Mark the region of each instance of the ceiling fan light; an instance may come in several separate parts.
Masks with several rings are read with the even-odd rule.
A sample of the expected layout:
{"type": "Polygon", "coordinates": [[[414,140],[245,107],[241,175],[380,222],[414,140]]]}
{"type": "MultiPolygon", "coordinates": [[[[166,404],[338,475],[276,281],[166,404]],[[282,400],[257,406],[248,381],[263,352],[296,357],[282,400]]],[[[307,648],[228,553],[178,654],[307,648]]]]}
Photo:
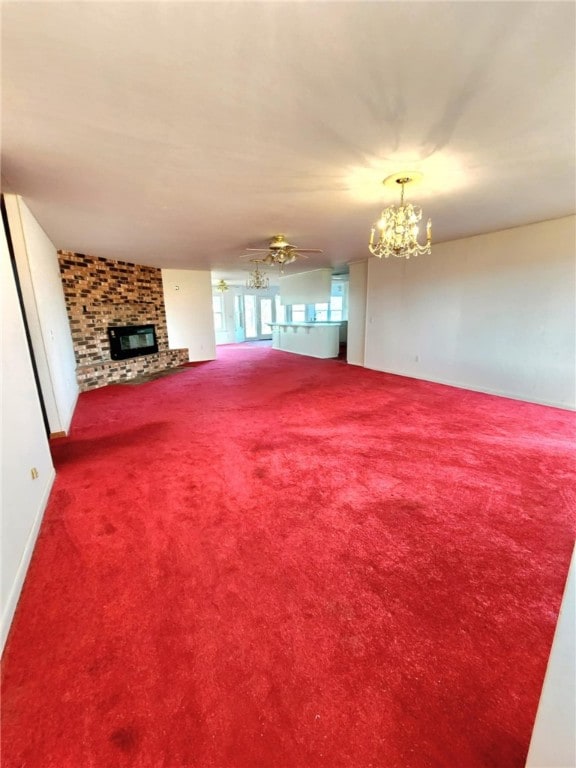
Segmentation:
{"type": "Polygon", "coordinates": [[[269,247],[277,249],[275,248],[281,249],[286,248],[291,246],[286,240],[284,235],[274,235],[269,247]]]}
{"type": "MultiPolygon", "coordinates": [[[[289,264],[301,257],[308,258],[303,251],[318,253],[323,253],[320,249],[301,249],[287,242],[284,235],[274,235],[272,238],[268,247],[268,254],[258,261],[267,265],[278,265],[282,274],[284,265],[289,264]]],[[[250,251],[259,251],[263,249],[252,249],[251,247],[250,251]]]]}

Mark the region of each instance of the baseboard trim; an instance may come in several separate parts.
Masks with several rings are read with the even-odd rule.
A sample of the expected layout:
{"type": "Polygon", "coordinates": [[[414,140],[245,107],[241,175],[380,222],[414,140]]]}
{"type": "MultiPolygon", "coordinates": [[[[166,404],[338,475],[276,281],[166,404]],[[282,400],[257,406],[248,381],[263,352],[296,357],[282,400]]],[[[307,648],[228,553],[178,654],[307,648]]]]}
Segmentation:
{"type": "Polygon", "coordinates": [[[439,384],[482,394],[487,394],[532,404],[540,405],[557,408],[574,412],[576,410],[576,406],[571,403],[562,402],[537,398],[528,394],[514,393],[503,390],[493,389],[485,387],[479,387],[469,384],[453,381],[448,379],[427,377],[423,375],[418,377],[412,372],[404,372],[400,370],[388,370],[380,368],[375,368],[364,363],[365,368],[371,370],[421,381],[439,384]]]}
{"type": "Polygon", "coordinates": [[[532,395],[512,392],[484,387],[480,388],[465,384],[453,382],[449,380],[431,379],[425,379],[430,382],[442,384],[456,388],[477,392],[483,394],[487,394],[514,400],[531,404],[540,405],[557,408],[564,410],[572,411],[576,410],[575,406],[569,403],[537,398],[532,395]]]}
{"type": "Polygon", "coordinates": [[[0,652],[3,652],[19,599],[34,549],[40,527],[56,475],[55,470],[52,469],[34,521],[30,531],[10,593],[3,610],[0,629],[0,652]]]}
{"type": "MultiPolygon", "coordinates": [[[[79,395],[79,389],[76,384],[76,389],[73,401],[70,406],[67,416],[66,420],[63,421],[61,425],[64,429],[62,436],[67,436],[70,431],[72,421],[78,401],[79,395]]],[[[59,436],[60,436],[60,433],[55,433],[59,436]]]]}

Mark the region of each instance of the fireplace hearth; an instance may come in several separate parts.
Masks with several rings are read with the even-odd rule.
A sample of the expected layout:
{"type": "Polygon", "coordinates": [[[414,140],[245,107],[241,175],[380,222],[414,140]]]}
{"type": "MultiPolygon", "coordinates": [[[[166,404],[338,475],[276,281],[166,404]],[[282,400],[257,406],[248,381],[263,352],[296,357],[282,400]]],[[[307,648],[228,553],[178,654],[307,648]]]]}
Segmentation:
{"type": "Polygon", "coordinates": [[[109,326],[107,330],[110,344],[110,355],[112,360],[123,360],[129,358],[158,353],[158,346],[155,325],[151,324],[145,324],[143,325],[119,326],[109,326]]]}
{"type": "Polygon", "coordinates": [[[81,392],[126,381],[141,375],[186,364],[189,358],[188,349],[170,349],[168,340],[161,269],[154,268],[67,251],[59,251],[59,263],[77,364],[76,377],[81,392]]]}

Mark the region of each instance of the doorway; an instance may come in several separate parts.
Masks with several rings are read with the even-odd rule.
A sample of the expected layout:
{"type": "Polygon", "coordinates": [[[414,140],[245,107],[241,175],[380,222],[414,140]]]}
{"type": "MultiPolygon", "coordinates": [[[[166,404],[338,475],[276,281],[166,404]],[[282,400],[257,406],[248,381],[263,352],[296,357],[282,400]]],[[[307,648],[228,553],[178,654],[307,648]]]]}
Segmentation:
{"type": "Polygon", "coordinates": [[[274,321],[274,301],[273,297],[264,297],[251,294],[244,294],[243,298],[244,302],[244,322],[245,334],[246,340],[272,340],[272,329],[271,325],[274,321]]]}
{"type": "Polygon", "coordinates": [[[25,309],[21,284],[17,267],[12,238],[9,224],[4,195],[0,195],[0,205],[2,221],[16,288],[30,359],[44,426],[47,437],[50,438],[51,431],[43,393],[41,386],[35,354],[34,353],[28,320],[25,309]]]}

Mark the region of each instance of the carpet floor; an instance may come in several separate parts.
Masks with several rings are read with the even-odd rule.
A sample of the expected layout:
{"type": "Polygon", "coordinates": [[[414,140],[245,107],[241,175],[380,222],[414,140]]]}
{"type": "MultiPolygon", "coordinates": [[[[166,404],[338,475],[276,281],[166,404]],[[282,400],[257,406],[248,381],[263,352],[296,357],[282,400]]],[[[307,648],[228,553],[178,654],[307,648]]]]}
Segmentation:
{"type": "Polygon", "coordinates": [[[4,655],[2,707],[2,767],[11,768],[519,768],[524,765],[574,539],[574,415],[569,412],[362,369],[340,361],[305,358],[259,346],[220,346],[217,360],[136,387],[110,386],[81,394],[69,437],[52,443],[57,476],[4,655]]]}

